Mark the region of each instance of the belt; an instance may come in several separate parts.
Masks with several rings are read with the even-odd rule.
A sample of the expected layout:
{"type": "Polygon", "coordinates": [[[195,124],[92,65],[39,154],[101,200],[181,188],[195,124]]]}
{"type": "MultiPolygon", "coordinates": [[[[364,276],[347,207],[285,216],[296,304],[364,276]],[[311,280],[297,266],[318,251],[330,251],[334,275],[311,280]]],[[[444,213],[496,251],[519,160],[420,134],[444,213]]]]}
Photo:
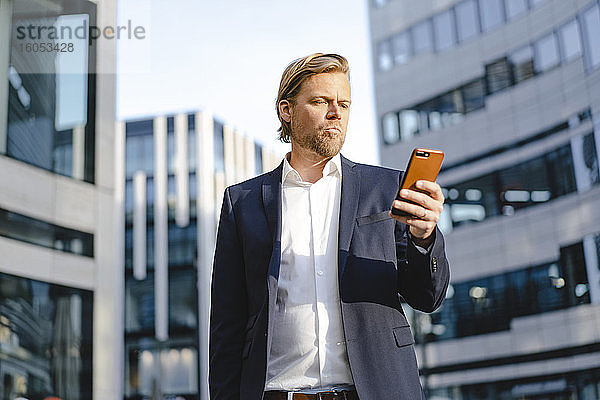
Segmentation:
{"type": "Polygon", "coordinates": [[[268,391],[264,393],[263,400],[289,400],[287,399],[296,400],[359,400],[356,390],[342,390],[340,391],[325,391],[311,394],[294,392],[276,391],[268,391]]]}

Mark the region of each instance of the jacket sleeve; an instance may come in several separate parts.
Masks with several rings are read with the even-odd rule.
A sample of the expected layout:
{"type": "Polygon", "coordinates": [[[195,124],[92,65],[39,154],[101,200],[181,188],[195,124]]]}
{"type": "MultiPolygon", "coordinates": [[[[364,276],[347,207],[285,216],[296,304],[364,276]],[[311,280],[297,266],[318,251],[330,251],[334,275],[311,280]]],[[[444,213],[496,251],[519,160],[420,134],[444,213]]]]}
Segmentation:
{"type": "Polygon", "coordinates": [[[237,227],[230,194],[230,188],[225,190],[218,229],[213,267],[211,299],[209,357],[209,384],[210,396],[211,400],[239,399],[242,356],[242,351],[245,334],[245,325],[247,317],[247,299],[242,250],[237,231],[237,227]]]}
{"type": "Polygon", "coordinates": [[[406,301],[412,308],[429,313],[435,311],[442,303],[445,297],[450,275],[448,262],[445,253],[444,237],[437,227],[434,232],[435,239],[431,248],[426,254],[421,253],[415,246],[411,239],[407,229],[399,227],[400,222],[396,222],[396,249],[402,248],[406,251],[398,252],[399,257],[397,261],[398,269],[398,284],[399,292],[406,301]]]}
{"type": "MultiPolygon", "coordinates": [[[[417,310],[429,313],[435,311],[442,303],[445,297],[450,275],[449,266],[445,251],[445,245],[443,236],[437,225],[434,232],[435,240],[425,255],[417,249],[412,240],[407,225],[397,221],[394,233],[395,237],[398,273],[398,289],[400,294],[411,307],[417,310]]],[[[402,178],[402,172],[399,177],[400,183],[402,178]]]]}

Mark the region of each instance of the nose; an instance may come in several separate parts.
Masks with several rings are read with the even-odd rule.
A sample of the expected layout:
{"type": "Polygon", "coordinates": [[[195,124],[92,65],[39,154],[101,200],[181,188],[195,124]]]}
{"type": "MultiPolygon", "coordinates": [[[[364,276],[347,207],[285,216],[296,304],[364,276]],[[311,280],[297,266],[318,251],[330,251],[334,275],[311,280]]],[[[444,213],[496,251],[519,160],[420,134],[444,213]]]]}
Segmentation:
{"type": "Polygon", "coordinates": [[[342,114],[341,113],[341,109],[339,105],[335,102],[330,102],[327,114],[327,119],[341,119],[342,114]]]}

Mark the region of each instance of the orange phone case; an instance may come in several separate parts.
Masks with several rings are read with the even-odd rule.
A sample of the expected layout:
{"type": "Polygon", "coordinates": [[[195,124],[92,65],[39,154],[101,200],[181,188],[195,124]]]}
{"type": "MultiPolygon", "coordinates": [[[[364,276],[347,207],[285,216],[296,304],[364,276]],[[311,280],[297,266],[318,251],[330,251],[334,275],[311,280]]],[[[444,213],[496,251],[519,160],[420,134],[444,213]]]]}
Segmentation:
{"type": "MultiPolygon", "coordinates": [[[[396,199],[406,201],[415,204],[414,202],[400,198],[400,190],[405,189],[409,189],[425,193],[429,192],[415,188],[416,181],[420,180],[435,181],[439,172],[444,156],[444,151],[421,148],[415,148],[412,153],[396,195],[396,199]]],[[[392,214],[399,216],[415,216],[392,207],[392,214]]]]}

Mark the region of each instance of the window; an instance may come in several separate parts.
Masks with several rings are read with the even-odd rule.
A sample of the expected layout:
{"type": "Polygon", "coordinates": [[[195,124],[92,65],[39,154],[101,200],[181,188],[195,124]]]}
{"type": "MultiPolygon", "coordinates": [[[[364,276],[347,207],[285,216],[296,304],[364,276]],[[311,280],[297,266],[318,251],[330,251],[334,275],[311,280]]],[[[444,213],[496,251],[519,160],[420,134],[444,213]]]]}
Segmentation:
{"type": "Polygon", "coordinates": [[[52,3],[34,4],[26,2],[19,7],[13,7],[12,19],[2,34],[12,38],[9,59],[4,67],[8,68],[8,98],[7,119],[0,122],[0,153],[38,167],[92,183],[94,182],[95,120],[95,62],[96,40],[89,42],[84,38],[78,38],[76,32],[82,27],[95,25],[96,5],[89,1],[56,0],[52,3]],[[82,51],[62,52],[45,52],[39,49],[40,43],[55,45],[70,43],[82,51]],[[31,31],[28,27],[39,28],[31,31]],[[55,39],[53,32],[60,37],[55,39]]]}
{"type": "Polygon", "coordinates": [[[400,128],[401,140],[404,141],[408,140],[415,135],[419,133],[419,113],[414,110],[404,110],[399,113],[400,121],[400,128]]]}
{"type": "Polygon", "coordinates": [[[142,340],[132,343],[126,343],[125,381],[124,394],[127,400],[150,398],[158,392],[170,394],[164,398],[171,398],[198,399],[198,352],[194,340],[175,338],[169,340],[165,343],[158,344],[152,340],[142,340]]]}
{"type": "Polygon", "coordinates": [[[403,32],[393,36],[392,40],[393,60],[395,64],[403,64],[408,62],[410,55],[410,38],[408,32],[403,32]]]}
{"type": "Polygon", "coordinates": [[[504,21],[504,11],[503,7],[502,0],[479,0],[479,6],[481,17],[482,31],[487,32],[501,25],[504,21]]]}
{"type": "Polygon", "coordinates": [[[581,150],[584,167],[584,175],[582,179],[586,180],[585,184],[594,185],[600,183],[599,162],[596,153],[596,145],[593,131],[584,136],[581,145],[581,150]]]}
{"type": "Polygon", "coordinates": [[[474,111],[485,107],[485,83],[483,79],[479,79],[467,84],[461,88],[463,95],[464,112],[469,113],[474,111]]]}
{"type": "Polygon", "coordinates": [[[467,40],[475,36],[479,33],[479,22],[476,0],[468,0],[460,3],[455,6],[456,23],[457,37],[459,42],[467,40]]]}
{"type": "Polygon", "coordinates": [[[153,335],[154,327],[155,308],[154,297],[154,273],[149,270],[145,280],[137,280],[130,276],[126,277],[125,310],[125,333],[144,333],[149,335],[153,335]]]}
{"type": "Polygon", "coordinates": [[[485,69],[487,88],[487,94],[493,94],[511,86],[512,84],[512,76],[510,66],[508,59],[505,57],[501,59],[486,65],[485,69]]]}
{"type": "Polygon", "coordinates": [[[382,71],[387,71],[391,69],[393,64],[391,44],[388,40],[384,40],[379,43],[377,52],[379,69],[382,71]]]}
{"type": "Polygon", "coordinates": [[[590,8],[581,15],[581,19],[583,24],[583,32],[585,61],[586,67],[588,71],[595,69],[600,65],[600,40],[597,39],[600,37],[600,6],[596,5],[590,8]]]}
{"type": "Polygon", "coordinates": [[[510,322],[514,318],[542,313],[590,303],[589,285],[582,243],[580,242],[560,249],[560,257],[552,262],[526,267],[513,271],[461,282],[453,282],[449,287],[443,306],[437,311],[423,319],[418,319],[412,323],[418,331],[426,333],[428,341],[434,341],[471,336],[510,329],[510,322]]]}
{"type": "Polygon", "coordinates": [[[259,175],[263,173],[263,165],[262,148],[263,147],[256,143],[254,144],[255,160],[255,175],[259,175]]]}
{"type": "Polygon", "coordinates": [[[395,112],[384,114],[383,119],[383,139],[386,144],[394,144],[400,140],[400,134],[398,116],[395,112]]]}
{"type": "Polygon", "coordinates": [[[168,301],[169,309],[169,330],[176,331],[188,330],[192,333],[197,326],[197,316],[198,314],[196,305],[198,296],[197,285],[197,277],[195,271],[190,268],[185,270],[169,271],[169,297],[168,301]]]}
{"type": "Polygon", "coordinates": [[[524,162],[501,169],[482,176],[446,186],[446,204],[450,207],[452,224],[457,226],[467,222],[481,221],[494,215],[513,215],[516,211],[542,203],[576,191],[575,176],[571,146],[567,144],[550,152],[524,162]]]}
{"type": "Polygon", "coordinates": [[[94,257],[94,238],[93,234],[72,229],[53,224],[0,208],[0,236],[51,249],[75,254],[90,257],[94,257]]]}
{"type": "Polygon", "coordinates": [[[2,398],[7,399],[25,398],[30,399],[57,398],[66,399],[92,399],[93,319],[93,292],[0,273],[0,345],[2,349],[2,398]]]}
{"type": "Polygon", "coordinates": [[[197,159],[196,154],[197,150],[196,135],[195,129],[194,131],[193,128],[189,128],[188,137],[188,166],[190,172],[196,171],[197,163],[197,159]]]}
{"type": "Polygon", "coordinates": [[[512,67],[513,72],[513,76],[515,84],[532,77],[535,75],[534,70],[533,58],[533,54],[531,46],[526,46],[516,51],[510,56],[510,60],[512,67]]]}
{"type": "Polygon", "coordinates": [[[510,20],[514,19],[523,14],[527,11],[527,0],[506,0],[505,4],[506,8],[507,19],[510,20]]]}
{"type": "Polygon", "coordinates": [[[419,23],[412,27],[412,34],[414,54],[416,55],[433,50],[431,20],[427,19],[419,23]]]}
{"type": "Polygon", "coordinates": [[[435,41],[436,51],[441,51],[453,47],[456,41],[455,36],[455,32],[454,17],[451,9],[448,10],[433,17],[433,24],[435,36],[435,41]]]}
{"type": "Polygon", "coordinates": [[[579,26],[576,20],[573,20],[561,27],[559,31],[559,36],[561,51],[562,60],[566,62],[571,60],[581,55],[581,46],[580,37],[579,26]]]}
{"type": "Polygon", "coordinates": [[[222,123],[216,120],[213,120],[214,136],[214,166],[216,172],[224,172],[225,168],[224,151],[224,127],[222,123]]]}
{"type": "Polygon", "coordinates": [[[550,34],[540,39],[534,44],[535,50],[535,69],[536,73],[542,73],[558,65],[559,60],[558,48],[555,33],[550,33],[550,34]]]}

